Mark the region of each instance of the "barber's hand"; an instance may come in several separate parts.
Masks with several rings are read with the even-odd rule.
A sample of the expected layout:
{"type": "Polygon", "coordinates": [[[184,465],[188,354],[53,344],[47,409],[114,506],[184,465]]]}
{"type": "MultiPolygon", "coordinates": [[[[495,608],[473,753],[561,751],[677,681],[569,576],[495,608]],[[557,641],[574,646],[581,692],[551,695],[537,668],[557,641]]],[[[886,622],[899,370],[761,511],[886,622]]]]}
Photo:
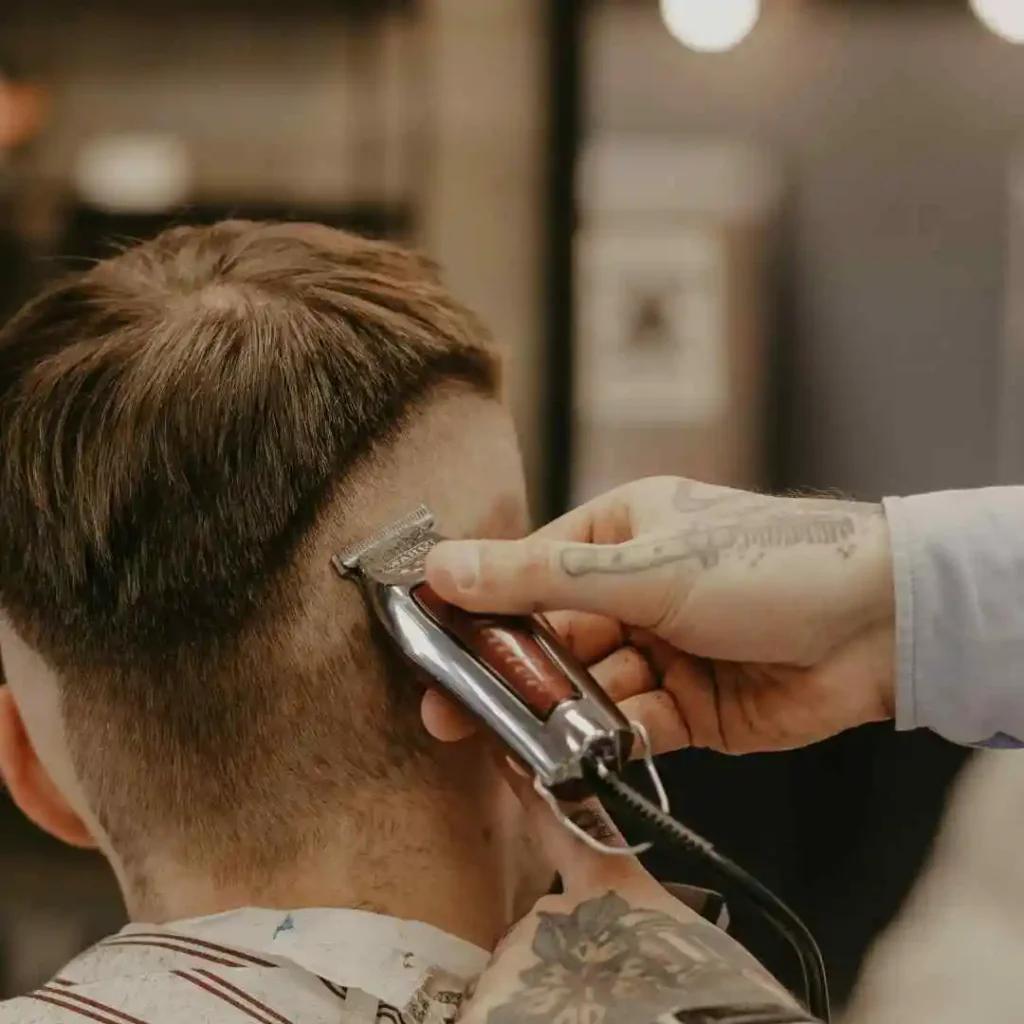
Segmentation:
{"type": "MultiPolygon", "coordinates": [[[[656,1024],[674,1012],[678,1021],[769,1021],[780,1023],[810,1021],[793,998],[733,939],[668,893],[633,857],[600,855],[567,833],[526,783],[515,787],[529,814],[530,826],[563,879],[564,894],[546,897],[503,938],[460,1015],[460,1024],[656,1024]]],[[[564,808],[580,826],[605,842],[622,845],[622,838],[596,801],[564,808]]]]}
{"type": "Polygon", "coordinates": [[[881,506],[832,500],[763,496],[676,478],[651,478],[624,486],[586,504],[522,541],[465,541],[441,543],[427,558],[428,581],[443,598],[471,610],[510,612],[574,609],[551,617],[555,626],[628,715],[646,725],[658,752],[694,745],[732,753],[789,748],[814,742],[853,726],[893,716],[894,602],[889,532],[881,506]]]}

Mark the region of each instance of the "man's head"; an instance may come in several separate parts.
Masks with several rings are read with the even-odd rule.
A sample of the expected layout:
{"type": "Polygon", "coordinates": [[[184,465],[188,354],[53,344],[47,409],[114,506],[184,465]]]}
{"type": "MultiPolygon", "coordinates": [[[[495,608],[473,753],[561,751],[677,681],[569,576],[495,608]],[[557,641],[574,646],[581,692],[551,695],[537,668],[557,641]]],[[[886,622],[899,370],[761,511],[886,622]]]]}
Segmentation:
{"type": "Polygon", "coordinates": [[[513,429],[497,397],[498,360],[485,330],[440,287],[432,265],[408,251],[318,226],[226,222],[211,228],[177,228],[58,284],[15,317],[0,336],[0,649],[11,690],[0,704],[0,762],[13,794],[37,821],[71,842],[99,838],[139,886],[160,860],[260,878],[324,841],[332,823],[432,778],[433,753],[419,719],[420,684],[375,635],[357,591],[332,571],[329,556],[425,500],[446,533],[512,535],[525,528],[522,477],[513,429]]]}

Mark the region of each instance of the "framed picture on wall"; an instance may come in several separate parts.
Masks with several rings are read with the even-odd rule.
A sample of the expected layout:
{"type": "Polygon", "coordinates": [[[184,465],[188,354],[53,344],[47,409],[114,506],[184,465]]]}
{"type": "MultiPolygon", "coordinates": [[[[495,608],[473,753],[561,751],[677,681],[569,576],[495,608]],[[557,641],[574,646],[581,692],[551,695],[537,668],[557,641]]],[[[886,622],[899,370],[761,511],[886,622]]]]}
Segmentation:
{"type": "Polygon", "coordinates": [[[726,340],[726,260],[720,233],[683,224],[676,228],[642,224],[635,226],[595,226],[581,233],[577,247],[578,317],[575,408],[579,417],[594,422],[634,422],[697,425],[720,418],[729,398],[728,350],[726,340]]]}

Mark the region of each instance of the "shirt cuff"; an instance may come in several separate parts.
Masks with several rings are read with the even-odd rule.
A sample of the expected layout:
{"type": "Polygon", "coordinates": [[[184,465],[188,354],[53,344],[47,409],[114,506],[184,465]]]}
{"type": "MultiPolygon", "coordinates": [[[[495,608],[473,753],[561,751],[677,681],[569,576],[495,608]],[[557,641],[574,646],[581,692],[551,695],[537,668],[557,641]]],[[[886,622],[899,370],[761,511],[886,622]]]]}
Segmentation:
{"type": "Polygon", "coordinates": [[[899,729],[926,727],[957,743],[982,746],[1019,747],[1024,736],[1024,487],[945,492],[904,498],[887,498],[884,503],[891,534],[896,605],[896,724],[899,729]]]}
{"type": "Polygon", "coordinates": [[[915,675],[914,652],[914,561],[910,552],[911,539],[903,499],[888,498],[883,501],[890,533],[894,580],[896,656],[895,677],[895,723],[898,730],[911,730],[919,727],[914,689],[915,675]]]}

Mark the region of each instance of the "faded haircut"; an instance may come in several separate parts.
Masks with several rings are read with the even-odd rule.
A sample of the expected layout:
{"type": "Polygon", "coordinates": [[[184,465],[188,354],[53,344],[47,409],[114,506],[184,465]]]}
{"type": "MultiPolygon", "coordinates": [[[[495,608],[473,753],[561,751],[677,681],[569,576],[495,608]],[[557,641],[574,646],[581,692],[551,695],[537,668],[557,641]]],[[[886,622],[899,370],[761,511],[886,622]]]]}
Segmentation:
{"type": "Polygon", "coordinates": [[[302,617],[306,543],[356,467],[401,433],[409,418],[444,386],[494,396],[498,372],[495,351],[482,325],[443,289],[431,264],[414,252],[317,225],[227,221],[211,227],[177,227],[57,283],[20,312],[0,334],[0,605],[20,635],[46,658],[61,678],[65,729],[87,797],[121,857],[143,856],[155,844],[239,870],[269,870],[317,839],[301,826],[345,805],[354,789],[385,781],[416,756],[419,729],[404,677],[370,639],[365,620],[340,654],[293,642],[291,626],[302,617]]]}

